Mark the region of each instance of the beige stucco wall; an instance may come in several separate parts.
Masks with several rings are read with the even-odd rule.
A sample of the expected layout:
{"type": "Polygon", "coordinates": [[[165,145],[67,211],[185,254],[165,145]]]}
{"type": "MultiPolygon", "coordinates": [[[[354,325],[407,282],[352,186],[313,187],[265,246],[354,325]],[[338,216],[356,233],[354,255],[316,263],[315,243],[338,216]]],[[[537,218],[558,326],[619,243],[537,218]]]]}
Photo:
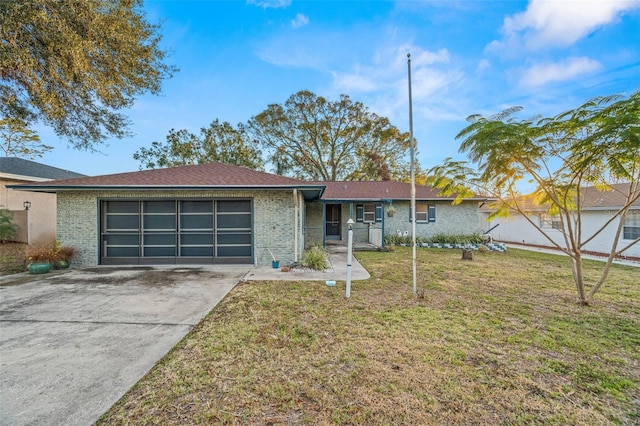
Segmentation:
{"type": "Polygon", "coordinates": [[[6,185],[14,185],[26,183],[28,181],[0,178],[0,207],[6,208],[14,212],[15,221],[13,222],[20,226],[16,235],[16,241],[20,242],[31,243],[39,239],[53,237],[56,232],[56,195],[54,194],[24,191],[19,191],[7,188],[6,185]],[[26,216],[26,220],[22,218],[24,214],[24,201],[31,201],[31,206],[26,216]]]}
{"type": "Polygon", "coordinates": [[[58,193],[57,213],[58,211],[57,236],[63,245],[69,245],[77,248],[78,256],[74,263],[87,266],[99,264],[99,200],[116,198],[143,199],[176,198],[182,199],[195,198],[249,198],[253,199],[254,219],[254,257],[257,264],[271,265],[271,257],[267,248],[285,265],[299,259],[304,242],[301,226],[304,211],[300,205],[302,198],[300,194],[295,198],[292,190],[254,191],[186,191],[182,190],[164,191],[148,191],[84,191],[62,192],[58,193]],[[298,203],[298,215],[296,220],[296,203],[298,203]],[[298,225],[297,236],[294,228],[294,224],[298,225]],[[294,239],[298,236],[297,245],[294,239]]]}

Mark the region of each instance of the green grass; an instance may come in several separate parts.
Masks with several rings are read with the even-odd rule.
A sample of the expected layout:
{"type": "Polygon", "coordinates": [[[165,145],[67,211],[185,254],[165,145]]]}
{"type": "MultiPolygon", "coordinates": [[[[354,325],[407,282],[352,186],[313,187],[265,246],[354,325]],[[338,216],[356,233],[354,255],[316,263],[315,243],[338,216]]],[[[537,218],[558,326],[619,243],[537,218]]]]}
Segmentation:
{"type": "MultiPolygon", "coordinates": [[[[460,260],[460,250],[418,250],[419,298],[411,293],[411,248],[400,248],[388,253],[356,253],[359,260],[371,272],[370,280],[353,282],[351,300],[344,299],[344,282],[329,288],[321,282],[249,282],[238,285],[189,335],[98,422],[104,424],[410,424],[632,424],[640,420],[640,268],[614,266],[609,279],[590,307],[577,305],[567,258],[511,249],[507,254],[476,253],[472,262],[460,260]]],[[[600,263],[586,262],[587,279],[595,279],[600,263]]]]}

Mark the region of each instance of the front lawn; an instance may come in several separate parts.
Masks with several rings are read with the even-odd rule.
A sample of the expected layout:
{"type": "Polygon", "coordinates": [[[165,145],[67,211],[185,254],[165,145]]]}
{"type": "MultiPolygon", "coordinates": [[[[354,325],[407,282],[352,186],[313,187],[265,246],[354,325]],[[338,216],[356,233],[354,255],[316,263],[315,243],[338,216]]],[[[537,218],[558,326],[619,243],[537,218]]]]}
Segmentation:
{"type": "MultiPolygon", "coordinates": [[[[101,419],[102,424],[248,424],[271,425],[323,424],[399,425],[438,424],[635,424],[640,421],[640,268],[615,266],[592,307],[578,306],[567,258],[517,250],[506,253],[474,253],[474,261],[460,261],[460,250],[418,249],[419,298],[411,293],[411,248],[398,248],[391,253],[357,252],[358,259],[371,272],[371,280],[353,282],[351,300],[344,299],[344,280],[331,288],[320,282],[247,282],[238,285],[187,337],[101,419]]],[[[588,278],[603,264],[586,261],[588,278]]]]}

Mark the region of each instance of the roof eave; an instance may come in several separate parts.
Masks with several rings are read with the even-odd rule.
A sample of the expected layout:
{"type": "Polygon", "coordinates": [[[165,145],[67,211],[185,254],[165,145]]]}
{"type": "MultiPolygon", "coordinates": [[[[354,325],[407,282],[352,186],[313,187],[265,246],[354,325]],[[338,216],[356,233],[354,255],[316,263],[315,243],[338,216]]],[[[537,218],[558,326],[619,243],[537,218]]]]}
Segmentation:
{"type": "Polygon", "coordinates": [[[288,190],[297,189],[306,194],[304,198],[311,197],[320,197],[324,191],[325,186],[317,185],[169,185],[65,185],[45,185],[20,184],[18,185],[7,185],[7,188],[20,191],[41,192],[47,192],[51,193],[75,191],[101,191],[118,190],[137,191],[150,190],[154,191],[179,190],[280,190],[288,190]]]}

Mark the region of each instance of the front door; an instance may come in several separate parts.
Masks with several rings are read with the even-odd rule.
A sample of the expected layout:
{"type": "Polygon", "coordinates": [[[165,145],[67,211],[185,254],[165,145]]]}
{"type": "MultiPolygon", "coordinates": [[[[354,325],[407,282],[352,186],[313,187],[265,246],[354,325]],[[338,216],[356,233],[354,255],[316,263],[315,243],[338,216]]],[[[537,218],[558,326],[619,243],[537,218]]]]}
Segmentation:
{"type": "Polygon", "coordinates": [[[341,204],[326,204],[325,225],[325,238],[328,240],[341,240],[341,204]]]}

